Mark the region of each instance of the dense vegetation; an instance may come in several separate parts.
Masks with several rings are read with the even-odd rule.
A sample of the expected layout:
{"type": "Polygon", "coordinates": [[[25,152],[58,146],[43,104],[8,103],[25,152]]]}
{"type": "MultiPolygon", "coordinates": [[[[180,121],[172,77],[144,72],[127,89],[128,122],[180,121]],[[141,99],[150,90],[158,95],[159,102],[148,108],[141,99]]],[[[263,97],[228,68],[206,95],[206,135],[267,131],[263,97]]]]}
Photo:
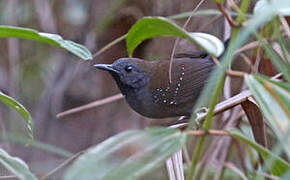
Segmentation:
{"type": "MultiPolygon", "coordinates": [[[[16,100],[17,91],[0,91],[0,101],[15,111],[24,119],[29,138],[22,139],[22,143],[27,144],[24,149],[32,145],[68,158],[62,163],[49,172],[35,173],[30,171],[29,166],[21,159],[9,154],[4,148],[0,148],[0,164],[20,179],[49,179],[57,173],[62,170],[61,179],[138,179],[166,164],[169,179],[200,179],[204,178],[221,179],[251,179],[255,178],[264,179],[290,179],[290,166],[289,162],[290,154],[290,57],[289,53],[290,45],[290,30],[289,26],[290,6],[289,0],[278,0],[274,1],[260,0],[253,3],[253,9],[249,0],[243,0],[237,4],[233,1],[224,2],[220,0],[215,0],[217,10],[199,9],[166,17],[154,16],[140,18],[126,33],[92,55],[88,49],[84,46],[69,40],[65,40],[57,34],[45,33],[31,29],[14,26],[0,25],[0,38],[15,38],[32,40],[62,48],[83,60],[89,61],[126,39],[128,56],[132,56],[138,46],[142,46],[144,41],[158,36],[173,37],[178,37],[175,44],[182,39],[186,39],[208,53],[215,59],[223,54],[216,63],[218,68],[212,73],[209,83],[205,87],[194,108],[194,112],[186,123],[178,123],[169,127],[149,127],[144,130],[128,130],[113,136],[100,143],[73,154],[64,150],[34,140],[34,121],[29,110],[16,100]],[[229,46],[224,52],[223,42],[213,35],[205,33],[186,31],[187,21],[183,27],[176,24],[175,19],[191,18],[198,15],[203,16],[210,14],[216,14],[224,18],[229,25],[224,27],[224,34],[231,37],[229,46]],[[232,93],[228,79],[243,80],[237,93],[232,93]],[[245,62],[242,69],[236,70],[233,64],[237,61],[245,62]]],[[[16,138],[3,130],[0,139],[19,142],[21,138],[16,138]]],[[[7,116],[0,125],[13,118],[7,116]]]]}

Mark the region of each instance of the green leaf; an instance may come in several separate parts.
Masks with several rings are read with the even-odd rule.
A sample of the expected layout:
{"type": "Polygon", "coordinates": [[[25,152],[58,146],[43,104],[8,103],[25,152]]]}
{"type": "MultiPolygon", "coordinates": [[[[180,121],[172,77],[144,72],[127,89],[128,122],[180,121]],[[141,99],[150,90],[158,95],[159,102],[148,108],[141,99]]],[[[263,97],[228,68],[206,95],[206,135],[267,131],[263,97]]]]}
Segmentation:
{"type": "Polygon", "coordinates": [[[235,52],[238,48],[240,48],[249,37],[252,34],[260,27],[269,21],[274,17],[275,13],[271,8],[267,8],[263,13],[257,13],[250,19],[246,22],[247,25],[238,32],[232,36],[230,44],[227,48],[223,56],[220,58],[221,66],[214,71],[211,76],[208,83],[206,85],[195,106],[195,109],[200,107],[207,106],[210,101],[214,98],[213,93],[214,95],[213,90],[216,90],[220,82],[224,80],[224,71],[226,68],[231,66],[231,62],[233,61],[235,52]]]}
{"type": "Polygon", "coordinates": [[[185,142],[186,136],[178,130],[166,128],[154,128],[142,131],[140,130],[133,130],[122,133],[112,137],[97,146],[91,148],[84,154],[78,158],[75,162],[68,170],[65,176],[64,180],[84,179],[88,180],[93,179],[112,180],[116,179],[129,180],[136,179],[153,169],[161,166],[166,160],[170,156],[181,148],[185,142]]]}
{"type": "Polygon", "coordinates": [[[265,49],[267,55],[277,68],[279,71],[283,73],[283,77],[288,81],[290,81],[290,61],[287,60],[287,59],[289,55],[286,49],[287,49],[286,44],[281,36],[280,29],[280,20],[279,22],[277,17],[276,19],[274,19],[270,25],[273,26],[274,31],[273,35],[274,34],[278,40],[280,46],[284,57],[283,58],[272,48],[270,44],[266,43],[262,36],[260,34],[256,33],[256,36],[259,41],[264,49],[265,49]]]}
{"type": "Polygon", "coordinates": [[[237,139],[242,142],[250,146],[260,153],[266,164],[273,175],[277,176],[281,176],[290,170],[290,164],[285,161],[278,156],[274,154],[267,149],[255,142],[249,139],[236,130],[231,130],[229,132],[232,137],[237,139]],[[269,159],[273,159],[275,163],[271,163],[271,165],[267,164],[267,160],[269,159]]]}
{"type": "Polygon", "coordinates": [[[171,21],[163,17],[145,17],[136,22],[137,23],[132,26],[128,33],[126,42],[127,44],[127,48],[129,56],[132,56],[133,52],[137,46],[145,40],[151,38],[159,36],[176,36],[185,38],[193,42],[199,46],[203,49],[209,54],[217,57],[221,55],[224,49],[223,43],[216,37],[209,34],[203,33],[190,33],[184,30],[180,27],[171,21]]]}
{"type": "Polygon", "coordinates": [[[259,0],[256,4],[254,8],[254,12],[255,14],[259,13],[263,13],[266,10],[273,9],[271,10],[275,11],[275,14],[281,14],[279,15],[289,16],[290,14],[290,1],[288,0],[271,0],[273,1],[265,0],[259,0]]]}
{"type": "Polygon", "coordinates": [[[30,141],[32,140],[24,136],[12,134],[12,133],[5,132],[5,136],[0,136],[0,140],[4,140],[8,141],[12,143],[24,145],[30,144],[29,145],[30,148],[34,148],[47,152],[57,155],[61,157],[68,158],[72,156],[73,154],[70,152],[64,149],[59,148],[53,145],[47,144],[36,140],[30,141]]]}
{"type": "Polygon", "coordinates": [[[276,81],[274,81],[264,76],[258,75],[245,75],[245,80],[251,91],[253,95],[260,107],[263,113],[266,118],[281,142],[289,158],[290,156],[290,145],[288,141],[283,142],[283,138],[287,133],[289,129],[290,123],[290,84],[276,81]]]}
{"type": "MultiPolygon", "coordinates": [[[[212,74],[198,99],[197,103],[195,105],[194,109],[206,106],[207,108],[209,104],[214,105],[216,99],[220,94],[220,88],[223,84],[225,79],[225,73],[226,68],[230,67],[232,62],[234,58],[235,51],[242,46],[252,33],[256,32],[256,30],[264,24],[269,21],[274,17],[275,13],[271,9],[267,8],[263,13],[258,13],[251,17],[251,19],[246,22],[247,26],[246,26],[241,29],[239,27],[233,28],[231,40],[224,54],[220,59],[221,64],[212,74]]],[[[198,154],[193,156],[192,167],[188,174],[189,180],[195,174],[195,170],[200,158],[199,158],[198,154]]],[[[203,152],[204,138],[201,138],[197,143],[197,152],[203,152]]],[[[211,124],[212,110],[209,111],[208,121],[206,125],[207,127],[211,124]]],[[[247,8],[243,9],[247,11],[247,8]]]]}
{"type": "Polygon", "coordinates": [[[264,48],[267,54],[270,58],[271,60],[274,64],[283,74],[286,80],[290,81],[290,62],[287,61],[287,59],[282,59],[273,48],[269,45],[262,41],[260,41],[260,42],[264,48]]]}
{"type": "Polygon", "coordinates": [[[25,121],[26,122],[26,126],[28,130],[29,135],[33,140],[33,122],[30,114],[23,105],[22,105],[14,99],[11,97],[6,95],[2,92],[0,90],[0,101],[16,111],[25,121]]]}
{"type": "Polygon", "coordinates": [[[233,61],[234,57],[235,51],[242,46],[249,36],[254,32],[261,26],[270,20],[273,14],[274,13],[270,10],[262,13],[257,14],[250,19],[247,23],[247,26],[246,26],[240,30],[237,34],[232,34],[236,36],[231,38],[231,41],[224,54],[220,59],[221,65],[218,69],[217,67],[212,74],[209,80],[201,94],[195,106],[195,109],[201,107],[208,106],[209,102],[211,102],[211,100],[215,98],[213,91],[216,91],[218,86],[224,79],[225,73],[223,72],[227,69],[226,68],[231,66],[231,62],[233,61]]]}
{"type": "Polygon", "coordinates": [[[56,34],[45,33],[39,32],[35,30],[27,28],[25,28],[10,26],[0,25],[0,38],[7,38],[12,37],[26,39],[42,42],[57,46],[63,48],[77,56],[85,60],[89,60],[93,58],[89,50],[84,46],[68,40],[65,40],[60,36],[56,34]]]}
{"type": "Polygon", "coordinates": [[[24,161],[19,158],[10,156],[7,152],[2,149],[0,149],[0,164],[1,164],[5,167],[10,171],[16,175],[19,179],[24,180],[37,180],[37,179],[30,171],[28,167],[24,161]]]}

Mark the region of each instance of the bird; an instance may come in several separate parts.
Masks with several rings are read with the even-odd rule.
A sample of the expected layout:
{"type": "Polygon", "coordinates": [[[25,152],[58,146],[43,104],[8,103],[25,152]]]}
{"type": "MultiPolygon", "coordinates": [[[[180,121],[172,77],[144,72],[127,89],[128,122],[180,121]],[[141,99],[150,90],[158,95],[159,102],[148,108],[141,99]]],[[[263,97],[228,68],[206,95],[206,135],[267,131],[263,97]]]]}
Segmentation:
{"type": "Polygon", "coordinates": [[[171,75],[171,82],[169,79],[169,69],[170,63],[169,59],[165,60],[160,60],[150,61],[138,58],[127,57],[118,59],[111,64],[94,64],[95,67],[102,70],[108,71],[116,82],[122,94],[124,95],[127,102],[132,109],[143,116],[154,119],[160,119],[172,117],[185,116],[190,117],[194,106],[203,88],[209,79],[211,72],[215,69],[216,65],[210,56],[204,52],[198,53],[186,52],[188,53],[177,54],[174,56],[171,75]]]}

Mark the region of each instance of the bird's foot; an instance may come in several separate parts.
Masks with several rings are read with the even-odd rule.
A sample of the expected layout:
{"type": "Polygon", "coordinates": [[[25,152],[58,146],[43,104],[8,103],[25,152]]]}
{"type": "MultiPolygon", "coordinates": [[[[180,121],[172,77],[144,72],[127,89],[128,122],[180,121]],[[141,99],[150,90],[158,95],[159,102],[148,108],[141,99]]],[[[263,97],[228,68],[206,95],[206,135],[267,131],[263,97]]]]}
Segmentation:
{"type": "Polygon", "coordinates": [[[191,127],[196,130],[200,128],[202,126],[204,119],[204,118],[208,112],[208,108],[206,107],[202,107],[198,109],[197,109],[194,114],[195,118],[194,116],[194,122],[195,122],[193,126],[191,127]]]}

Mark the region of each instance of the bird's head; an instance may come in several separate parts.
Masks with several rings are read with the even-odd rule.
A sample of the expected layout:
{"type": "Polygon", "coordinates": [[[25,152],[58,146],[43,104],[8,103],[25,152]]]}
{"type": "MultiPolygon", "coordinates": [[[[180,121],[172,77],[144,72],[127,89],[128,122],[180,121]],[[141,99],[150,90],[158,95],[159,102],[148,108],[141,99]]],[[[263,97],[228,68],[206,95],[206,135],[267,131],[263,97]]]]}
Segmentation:
{"type": "Polygon", "coordinates": [[[123,92],[124,89],[139,89],[145,86],[149,83],[151,77],[150,74],[150,62],[145,61],[137,58],[121,58],[117,60],[112,64],[99,64],[93,65],[96,67],[100,69],[108,71],[113,77],[117,83],[122,92],[123,92]]]}

